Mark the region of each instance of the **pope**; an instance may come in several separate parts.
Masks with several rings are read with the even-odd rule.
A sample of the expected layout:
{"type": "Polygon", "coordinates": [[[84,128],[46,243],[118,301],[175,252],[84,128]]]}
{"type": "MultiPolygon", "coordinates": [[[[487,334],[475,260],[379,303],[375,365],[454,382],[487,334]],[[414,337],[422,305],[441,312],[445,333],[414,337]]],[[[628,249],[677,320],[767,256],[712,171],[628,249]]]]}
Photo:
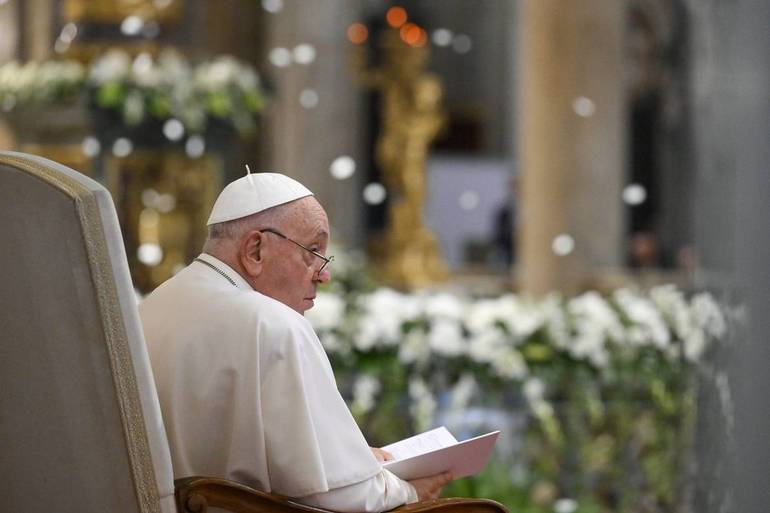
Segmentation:
{"type": "Polygon", "coordinates": [[[249,174],[229,184],[217,198],[208,221],[209,234],[200,256],[145,298],[139,308],[171,451],[175,477],[203,475],[235,480],[268,492],[293,497],[305,504],[343,512],[381,512],[404,504],[437,497],[451,476],[447,473],[406,482],[381,467],[380,461],[391,458],[387,452],[369,447],[337,389],[328,357],[303,312],[312,308],[318,285],[329,281],[332,257],[326,255],[330,237],[329,221],[324,210],[307,187],[280,173],[249,174]]]}

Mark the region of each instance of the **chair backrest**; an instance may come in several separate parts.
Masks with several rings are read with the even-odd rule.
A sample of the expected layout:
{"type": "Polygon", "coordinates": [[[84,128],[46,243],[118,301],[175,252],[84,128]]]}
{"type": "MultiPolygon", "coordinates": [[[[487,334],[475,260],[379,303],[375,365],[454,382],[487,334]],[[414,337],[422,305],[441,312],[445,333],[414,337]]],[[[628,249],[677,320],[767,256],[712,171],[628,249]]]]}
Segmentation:
{"type": "Polygon", "coordinates": [[[18,153],[0,152],[0,441],[0,511],[76,513],[105,512],[171,513],[175,511],[171,460],[114,206],[107,189],[81,174],[46,159],[18,153]]]}

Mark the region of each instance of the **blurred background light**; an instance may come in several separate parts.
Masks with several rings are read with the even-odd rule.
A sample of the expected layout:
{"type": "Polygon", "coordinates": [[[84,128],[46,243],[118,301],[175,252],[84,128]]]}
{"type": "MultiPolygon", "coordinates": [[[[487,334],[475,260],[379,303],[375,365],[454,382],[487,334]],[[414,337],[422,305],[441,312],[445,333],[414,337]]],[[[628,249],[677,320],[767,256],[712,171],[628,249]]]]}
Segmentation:
{"type": "Polygon", "coordinates": [[[284,5],[283,0],[262,0],[261,3],[263,9],[268,13],[275,14],[279,12],[283,9],[284,5]]]}
{"type": "Polygon", "coordinates": [[[270,51],[269,55],[269,59],[272,64],[277,67],[286,67],[290,65],[292,61],[292,52],[286,48],[282,47],[275,47],[270,51]]]}
{"type": "Polygon", "coordinates": [[[306,88],[301,91],[299,98],[299,101],[302,107],[309,109],[315,108],[318,104],[319,100],[319,95],[314,89],[310,88],[306,88]]]}
{"type": "Polygon", "coordinates": [[[382,203],[385,199],[387,195],[386,189],[382,184],[374,182],[375,183],[370,183],[364,187],[363,192],[363,197],[365,202],[370,205],[377,205],[382,203]]]}
{"type": "Polygon", "coordinates": [[[164,123],[163,130],[165,137],[172,141],[176,141],[180,140],[184,135],[184,125],[177,119],[172,118],[168,120],[164,123]]]}
{"type": "Polygon", "coordinates": [[[581,96],[576,98],[573,102],[572,106],[574,111],[578,116],[585,117],[590,117],[594,115],[596,108],[595,103],[590,99],[584,96],[581,96]]]}
{"type": "Polygon", "coordinates": [[[347,30],[347,36],[350,42],[359,45],[364,43],[368,38],[369,33],[367,28],[363,23],[357,22],[350,25],[347,30]]]}
{"type": "Polygon", "coordinates": [[[575,242],[573,237],[567,234],[560,234],[554,238],[552,242],[552,249],[553,253],[559,256],[565,256],[569,254],[574,250],[575,242]]]}
{"type": "Polygon", "coordinates": [[[633,183],[628,185],[623,189],[622,196],[624,202],[629,205],[634,206],[642,204],[646,200],[647,194],[646,189],[640,184],[633,183]]]}
{"type": "Polygon", "coordinates": [[[356,165],[355,161],[351,156],[343,155],[334,160],[330,166],[330,173],[335,179],[342,180],[349,178],[355,173],[356,165]]]}
{"type": "Polygon", "coordinates": [[[187,155],[191,158],[195,159],[201,157],[205,151],[205,141],[203,137],[199,135],[194,135],[189,137],[185,145],[185,151],[187,155]]]}
{"type": "Polygon", "coordinates": [[[126,157],[132,153],[133,149],[133,145],[132,141],[125,137],[121,137],[116,139],[112,147],[112,153],[116,156],[120,158],[126,157]]]}
{"type": "Polygon", "coordinates": [[[132,15],[125,18],[122,22],[120,28],[121,32],[125,35],[132,36],[138,35],[141,31],[145,22],[140,17],[135,15],[132,15]]]}
{"type": "Polygon", "coordinates": [[[86,136],[81,143],[81,147],[83,154],[91,158],[97,156],[101,150],[101,145],[99,141],[95,137],[91,136],[86,136]]]}
{"type": "Polygon", "coordinates": [[[452,43],[453,35],[452,31],[448,29],[444,28],[440,28],[433,31],[432,35],[432,39],[433,43],[437,46],[444,47],[448,46],[452,43]]]}
{"type": "Polygon", "coordinates": [[[469,52],[472,48],[472,40],[468,35],[464,34],[458,34],[453,38],[452,43],[452,47],[457,53],[461,54],[465,54],[469,52]]]}
{"type": "Polygon", "coordinates": [[[406,10],[402,7],[398,6],[395,6],[388,9],[386,13],[386,20],[389,25],[394,28],[398,28],[402,26],[407,21],[408,17],[406,10]]]}
{"type": "Polygon", "coordinates": [[[150,266],[156,266],[163,260],[163,251],[159,244],[153,243],[144,243],[139,246],[137,250],[137,259],[144,264],[150,266]]]}
{"type": "Polygon", "coordinates": [[[304,43],[296,46],[293,50],[293,57],[295,62],[302,65],[306,65],[310,64],[315,61],[316,55],[316,50],[314,46],[308,43],[304,43]]]}

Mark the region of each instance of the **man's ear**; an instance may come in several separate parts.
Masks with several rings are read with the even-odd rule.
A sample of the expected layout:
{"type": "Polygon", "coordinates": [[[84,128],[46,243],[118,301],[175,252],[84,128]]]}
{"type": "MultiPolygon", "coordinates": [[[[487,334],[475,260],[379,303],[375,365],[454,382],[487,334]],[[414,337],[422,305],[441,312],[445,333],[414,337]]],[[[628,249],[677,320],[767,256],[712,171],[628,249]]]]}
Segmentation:
{"type": "Polygon", "coordinates": [[[239,250],[239,256],[240,262],[243,268],[249,276],[256,277],[263,271],[264,259],[263,244],[264,240],[262,232],[254,230],[250,232],[241,239],[239,250]]]}

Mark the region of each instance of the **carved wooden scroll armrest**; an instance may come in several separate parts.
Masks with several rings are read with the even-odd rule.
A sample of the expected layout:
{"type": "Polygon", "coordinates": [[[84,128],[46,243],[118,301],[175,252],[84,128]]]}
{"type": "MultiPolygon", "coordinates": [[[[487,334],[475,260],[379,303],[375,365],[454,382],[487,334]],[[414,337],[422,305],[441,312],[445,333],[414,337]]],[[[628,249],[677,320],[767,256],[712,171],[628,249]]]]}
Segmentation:
{"type": "MultiPolygon", "coordinates": [[[[278,495],[262,492],[229,480],[203,477],[189,477],[175,480],[175,494],[178,513],[207,513],[209,507],[217,507],[236,513],[331,513],[329,511],[300,504],[290,499],[278,495]]],[[[508,513],[505,507],[494,501],[483,499],[467,499],[449,498],[415,503],[391,510],[395,513],[508,513]]]]}

